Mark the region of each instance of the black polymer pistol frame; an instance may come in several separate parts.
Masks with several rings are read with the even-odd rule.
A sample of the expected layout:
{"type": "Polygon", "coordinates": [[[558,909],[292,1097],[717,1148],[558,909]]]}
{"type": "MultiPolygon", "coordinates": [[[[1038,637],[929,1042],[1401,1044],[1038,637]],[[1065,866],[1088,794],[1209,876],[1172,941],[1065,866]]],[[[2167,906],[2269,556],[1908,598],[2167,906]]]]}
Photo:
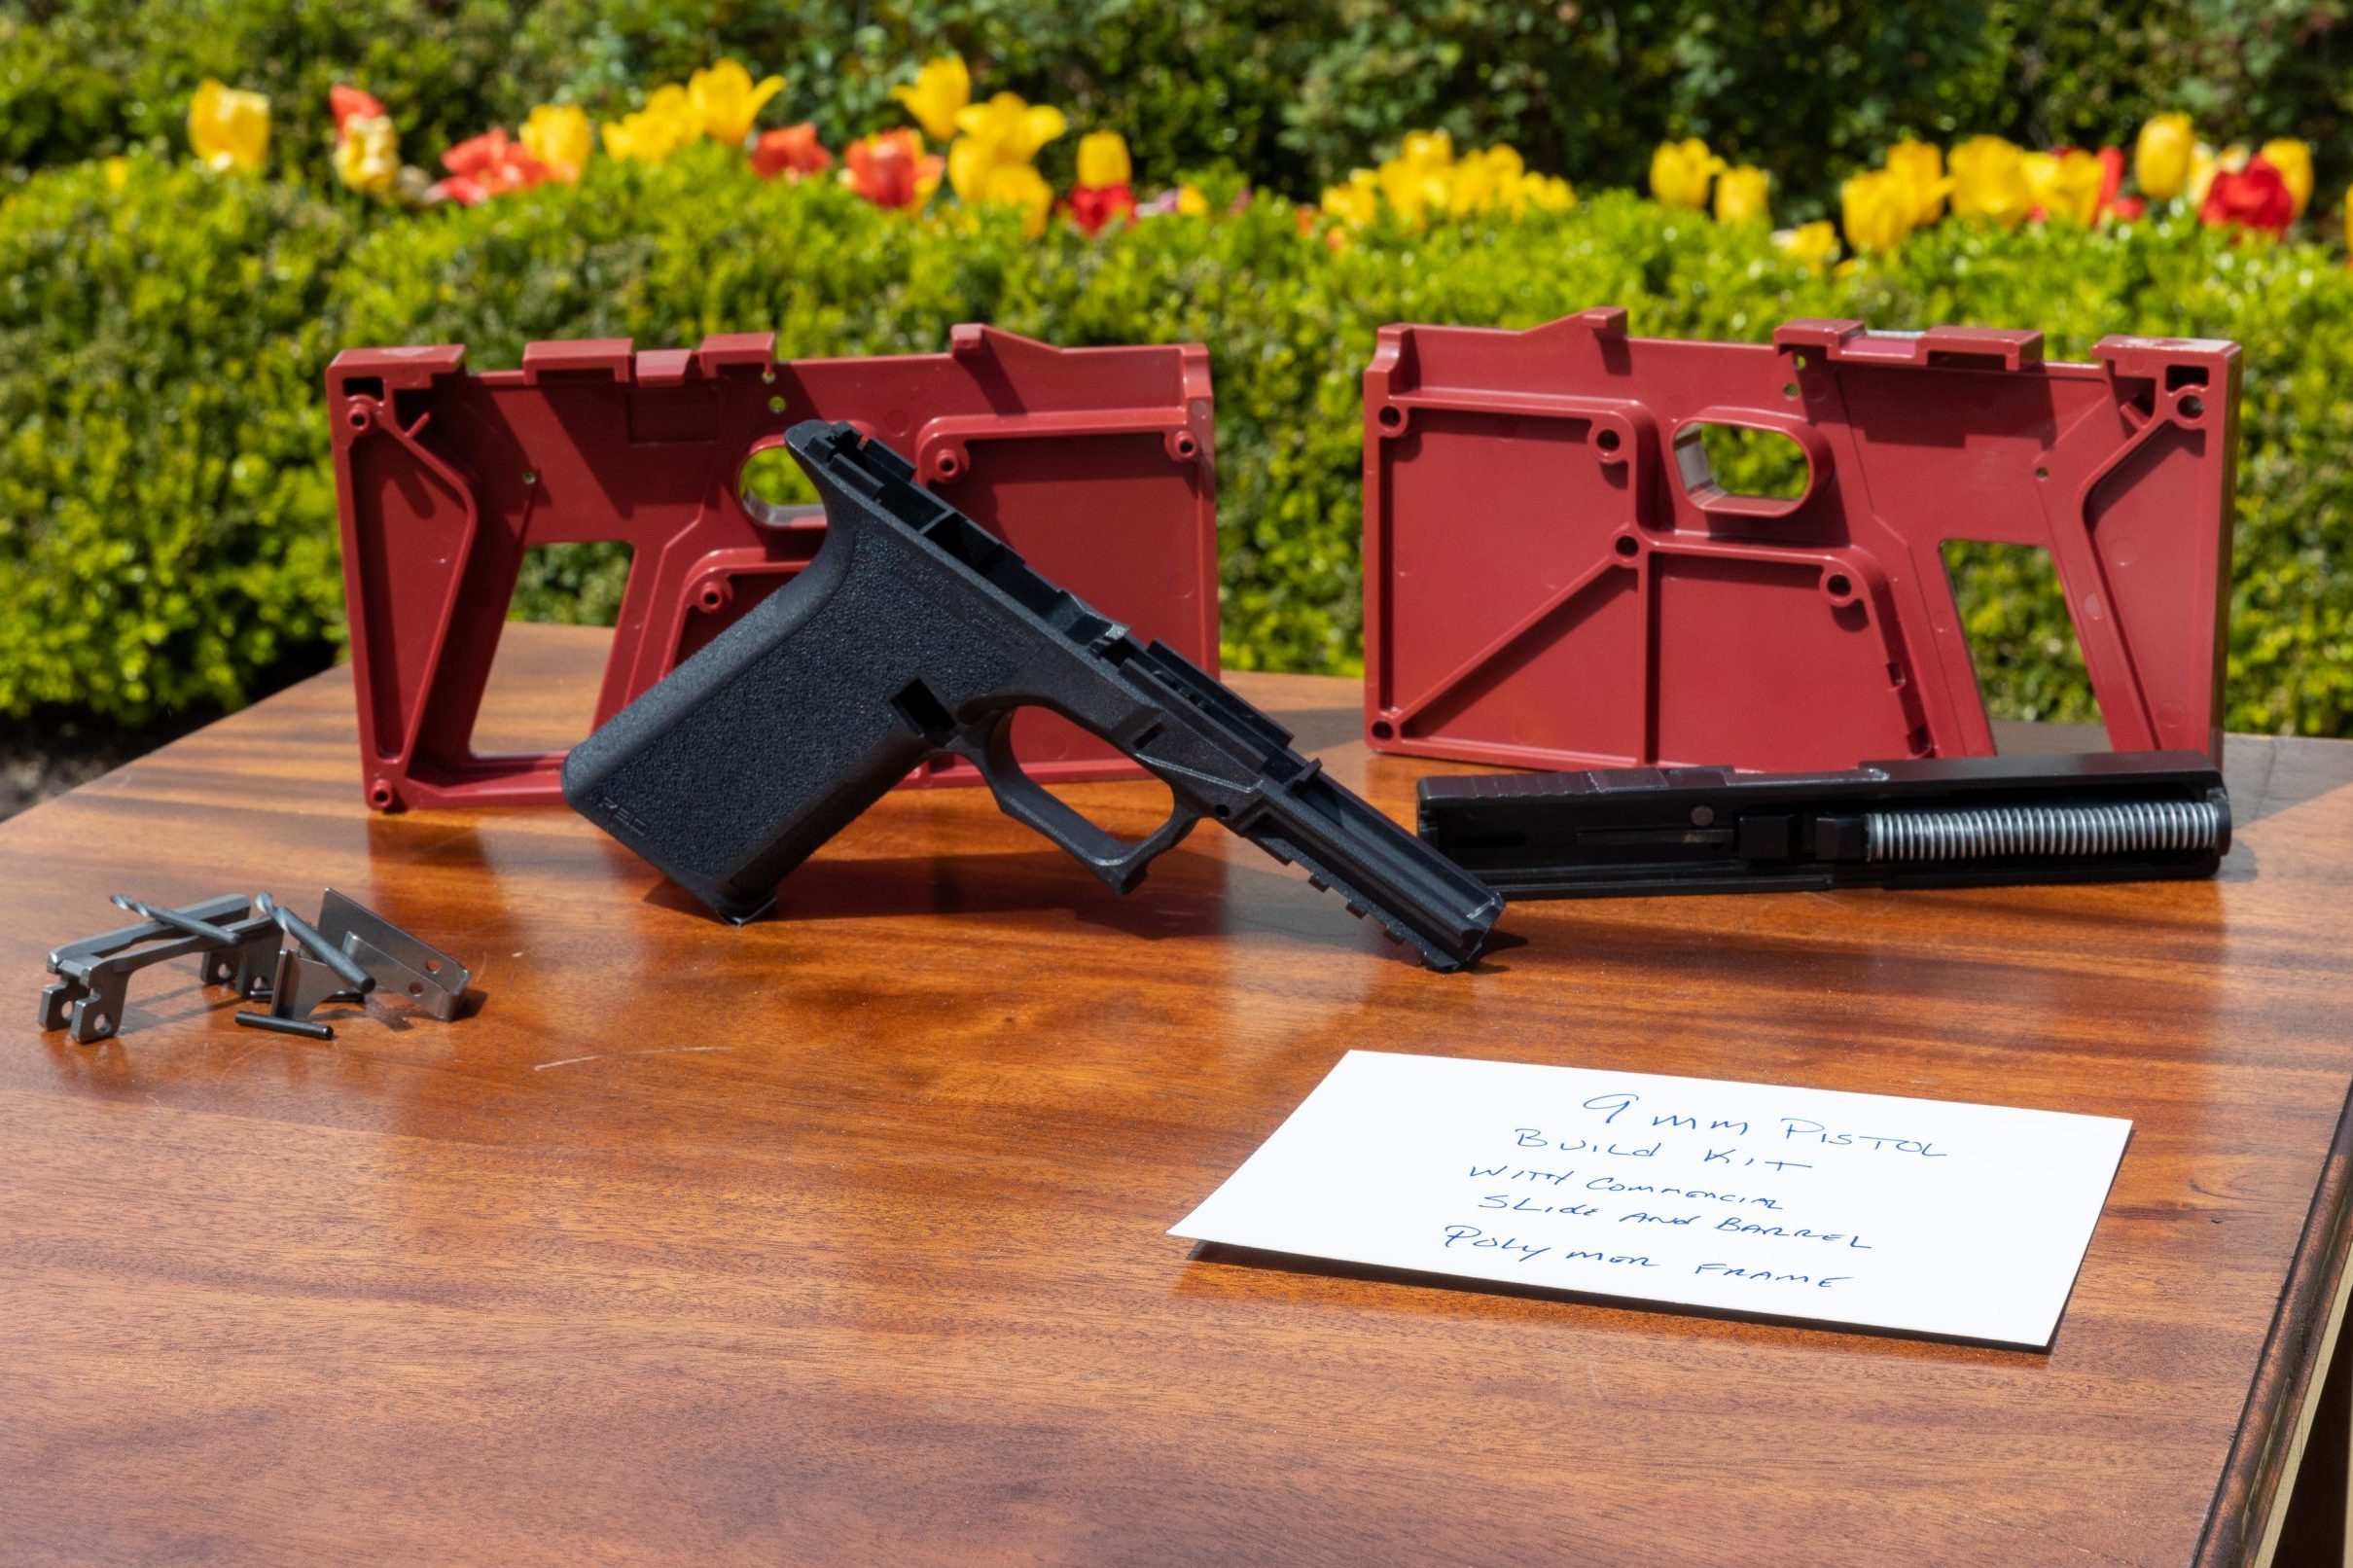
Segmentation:
{"type": "Polygon", "coordinates": [[[749,920],[769,909],[777,881],[926,759],[945,751],[974,763],[1007,813],[1052,838],[1116,891],[1130,891],[1150,864],[1206,815],[1309,874],[1441,970],[1471,962],[1502,908],[1502,898],[1322,772],[1272,721],[1163,644],[1139,645],[1124,628],[1037,574],[1013,551],[922,486],[903,457],[849,426],[807,420],[787,433],[786,445],[816,484],[827,516],[827,539],[807,568],[572,751],[562,772],[569,803],[730,920],[749,920]],[[1011,718],[1028,704],[1050,709],[1107,739],[1168,786],[1175,804],[1165,824],[1136,842],[1108,834],[1026,776],[1011,748],[1011,718]]]}

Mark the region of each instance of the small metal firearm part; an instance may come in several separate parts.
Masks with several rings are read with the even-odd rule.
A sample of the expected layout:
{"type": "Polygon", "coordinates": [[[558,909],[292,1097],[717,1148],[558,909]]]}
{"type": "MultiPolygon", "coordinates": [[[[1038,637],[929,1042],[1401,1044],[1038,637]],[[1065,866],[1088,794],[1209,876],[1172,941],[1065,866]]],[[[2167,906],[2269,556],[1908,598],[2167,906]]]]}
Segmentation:
{"type": "Polygon", "coordinates": [[[330,887],[323,895],[319,924],[313,925],[265,893],[225,895],[174,909],[118,893],[111,900],[141,922],[60,945],[49,954],[48,971],[53,978],[39,998],[38,1022],[43,1032],[64,1028],[76,1044],[92,1044],[121,1030],[130,975],[175,957],[196,956],[203,984],[232,986],[241,998],[267,1004],[267,1012],[240,1011],[233,1016],[240,1025],[322,1040],[333,1039],[333,1027],[309,1016],[316,1009],[333,1001],[360,1002],[379,991],[400,996],[415,1011],[440,1021],[454,1021],[465,1011],[472,975],[466,967],[330,887]]]}
{"type": "Polygon", "coordinates": [[[245,894],[224,895],[171,911],[127,899],[125,905],[145,917],[138,923],[63,944],[50,953],[47,969],[55,979],[40,994],[37,1021],[44,1032],[65,1027],[74,1043],[88,1045],[114,1035],[121,1026],[130,975],[157,964],[187,955],[200,956],[200,976],[206,984],[231,984],[247,996],[264,991],[280,935],[274,920],[255,910],[245,894]]]}

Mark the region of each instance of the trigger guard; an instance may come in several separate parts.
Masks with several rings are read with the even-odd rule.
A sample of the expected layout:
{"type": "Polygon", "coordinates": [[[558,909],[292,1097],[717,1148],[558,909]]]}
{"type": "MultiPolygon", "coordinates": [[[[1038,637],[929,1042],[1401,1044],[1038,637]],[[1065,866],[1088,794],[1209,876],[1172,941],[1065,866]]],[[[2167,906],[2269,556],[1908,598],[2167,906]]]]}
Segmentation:
{"type": "Polygon", "coordinates": [[[1127,893],[1140,882],[1151,861],[1183,839],[1202,815],[1177,801],[1167,820],[1147,837],[1132,841],[1113,835],[1051,794],[1021,768],[1009,744],[1014,713],[1010,710],[989,721],[955,732],[946,740],[946,749],[975,765],[1003,811],[1053,840],[1116,892],[1127,893]]]}

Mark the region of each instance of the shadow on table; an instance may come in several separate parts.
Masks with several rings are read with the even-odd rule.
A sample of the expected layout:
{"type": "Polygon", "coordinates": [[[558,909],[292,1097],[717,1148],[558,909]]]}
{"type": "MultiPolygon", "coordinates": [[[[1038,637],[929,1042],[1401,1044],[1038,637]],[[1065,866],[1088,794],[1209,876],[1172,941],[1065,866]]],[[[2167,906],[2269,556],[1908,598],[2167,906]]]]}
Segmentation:
{"type": "Polygon", "coordinates": [[[1269,715],[1293,733],[1295,749],[1312,755],[1363,740],[1365,711],[1359,706],[1331,706],[1273,711],[1269,715]]]}
{"type": "Polygon", "coordinates": [[[2226,778],[2230,791],[2233,822],[2241,827],[2324,797],[2342,785],[2342,742],[2294,737],[2233,737],[2226,744],[2226,778]]]}
{"type": "MultiPolygon", "coordinates": [[[[763,924],[938,914],[980,916],[1068,910],[1080,923],[1148,940],[1203,938],[1270,931],[1307,944],[1334,949],[1367,949],[1366,935],[1379,936],[1377,922],[1350,918],[1338,894],[1315,890],[1301,874],[1234,864],[1219,856],[1177,849],[1156,861],[1146,880],[1128,895],[1114,893],[1059,850],[878,858],[817,857],[797,868],[778,888],[776,908],[763,924]]],[[[644,895],[647,904],[716,920],[697,900],[665,878],[644,895]]],[[[1376,943],[1404,963],[1419,964],[1409,945],[1376,943]]],[[[1519,945],[1519,939],[1498,933],[1491,953],[1519,945]]]]}
{"type": "MultiPolygon", "coordinates": [[[[1447,1294],[1428,1299],[1431,1308],[1457,1313],[1469,1305],[1461,1297],[1486,1298],[1503,1301],[1533,1301],[1634,1312],[1660,1319],[1689,1318],[1833,1334],[1864,1342],[1842,1347],[1862,1352],[1981,1364],[1987,1352],[1999,1352],[2022,1368],[2047,1364],[2048,1351],[1995,1342],[1825,1322],[1807,1317],[1652,1301],[1608,1295],[1334,1261],[1215,1242],[1196,1242],[1188,1257],[1191,1264],[1424,1289],[1447,1294]]],[[[1190,1268],[1179,1290],[1220,1289],[1207,1283],[1200,1269],[1190,1268]]],[[[1391,1297],[1381,1304],[1408,1305],[1412,1297],[1391,1297]]]]}

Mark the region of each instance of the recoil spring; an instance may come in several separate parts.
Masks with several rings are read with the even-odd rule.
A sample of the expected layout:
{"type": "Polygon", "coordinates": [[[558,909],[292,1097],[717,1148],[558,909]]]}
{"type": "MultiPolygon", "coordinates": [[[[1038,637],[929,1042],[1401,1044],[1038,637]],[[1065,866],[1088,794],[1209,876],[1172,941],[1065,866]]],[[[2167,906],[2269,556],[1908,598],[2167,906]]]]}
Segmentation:
{"type": "Polygon", "coordinates": [[[2125,802],[2009,806],[1866,813],[1865,860],[1919,862],[2044,856],[2074,857],[2158,851],[2195,852],[2216,847],[2222,831],[2221,808],[2211,801],[2153,801],[2125,802]]]}

